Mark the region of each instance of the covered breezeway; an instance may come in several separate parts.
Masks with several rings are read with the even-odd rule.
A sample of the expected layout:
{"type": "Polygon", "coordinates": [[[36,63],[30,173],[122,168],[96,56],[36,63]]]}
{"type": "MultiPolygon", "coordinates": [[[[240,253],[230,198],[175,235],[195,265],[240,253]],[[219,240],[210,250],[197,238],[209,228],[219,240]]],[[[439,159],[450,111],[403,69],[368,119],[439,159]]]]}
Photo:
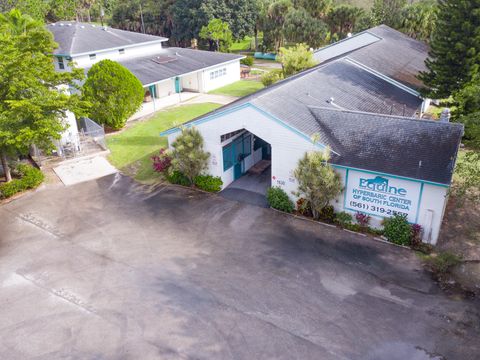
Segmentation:
{"type": "Polygon", "coordinates": [[[222,145],[223,167],[225,172],[230,172],[233,182],[224,189],[221,193],[223,197],[230,199],[268,208],[266,197],[267,190],[271,185],[271,145],[259,137],[245,130],[239,130],[235,132],[222,135],[222,145]]]}

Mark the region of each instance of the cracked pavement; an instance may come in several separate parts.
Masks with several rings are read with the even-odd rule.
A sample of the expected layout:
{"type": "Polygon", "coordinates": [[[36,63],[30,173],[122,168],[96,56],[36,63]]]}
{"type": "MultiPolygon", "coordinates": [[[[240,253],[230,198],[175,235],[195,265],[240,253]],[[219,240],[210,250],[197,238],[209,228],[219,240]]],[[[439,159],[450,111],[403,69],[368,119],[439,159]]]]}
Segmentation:
{"type": "Polygon", "coordinates": [[[143,187],[118,174],[69,187],[51,187],[31,193],[0,208],[0,359],[363,359],[414,360],[431,359],[477,359],[480,352],[480,309],[478,301],[448,298],[429,277],[414,253],[334,228],[298,219],[273,211],[178,187],[143,187]]]}

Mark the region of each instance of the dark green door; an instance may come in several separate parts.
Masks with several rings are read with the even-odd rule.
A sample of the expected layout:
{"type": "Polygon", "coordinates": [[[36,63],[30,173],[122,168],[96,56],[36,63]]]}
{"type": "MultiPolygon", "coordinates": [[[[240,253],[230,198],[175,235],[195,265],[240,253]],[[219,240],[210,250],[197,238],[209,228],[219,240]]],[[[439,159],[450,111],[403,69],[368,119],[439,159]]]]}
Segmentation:
{"type": "Polygon", "coordinates": [[[236,180],[242,176],[242,166],[241,162],[239,162],[235,164],[234,169],[234,180],[236,180]]]}

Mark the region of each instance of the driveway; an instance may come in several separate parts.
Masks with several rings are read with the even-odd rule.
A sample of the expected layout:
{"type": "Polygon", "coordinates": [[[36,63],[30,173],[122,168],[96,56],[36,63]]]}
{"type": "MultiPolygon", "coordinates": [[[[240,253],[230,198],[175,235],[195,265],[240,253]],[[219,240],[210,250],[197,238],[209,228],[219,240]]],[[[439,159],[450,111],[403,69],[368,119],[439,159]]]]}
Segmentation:
{"type": "Polygon", "coordinates": [[[420,262],[412,252],[377,242],[330,227],[296,219],[274,211],[176,187],[148,188],[133,184],[129,179],[118,174],[68,187],[49,188],[33,193],[0,208],[0,359],[359,359],[417,360],[422,359],[478,359],[480,346],[478,302],[448,298],[422,269],[420,262]]]}

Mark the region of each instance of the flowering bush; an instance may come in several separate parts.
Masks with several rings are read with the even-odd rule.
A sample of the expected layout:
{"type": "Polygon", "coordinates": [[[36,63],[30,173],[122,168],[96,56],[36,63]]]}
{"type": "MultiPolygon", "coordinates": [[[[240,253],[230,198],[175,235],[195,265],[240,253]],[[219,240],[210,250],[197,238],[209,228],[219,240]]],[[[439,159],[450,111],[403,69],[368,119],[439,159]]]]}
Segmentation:
{"type": "Polygon", "coordinates": [[[421,238],[422,226],[418,224],[415,224],[411,225],[411,244],[412,246],[416,246],[420,244],[421,242],[421,238]]]}
{"type": "Polygon", "coordinates": [[[166,149],[162,148],[162,150],[161,148],[158,155],[155,155],[151,157],[151,158],[153,162],[153,169],[158,172],[162,173],[169,169],[171,165],[172,160],[166,149]]]}
{"type": "Polygon", "coordinates": [[[360,226],[362,228],[367,228],[371,218],[369,215],[359,212],[357,212],[355,216],[355,218],[357,222],[360,226]]]}

